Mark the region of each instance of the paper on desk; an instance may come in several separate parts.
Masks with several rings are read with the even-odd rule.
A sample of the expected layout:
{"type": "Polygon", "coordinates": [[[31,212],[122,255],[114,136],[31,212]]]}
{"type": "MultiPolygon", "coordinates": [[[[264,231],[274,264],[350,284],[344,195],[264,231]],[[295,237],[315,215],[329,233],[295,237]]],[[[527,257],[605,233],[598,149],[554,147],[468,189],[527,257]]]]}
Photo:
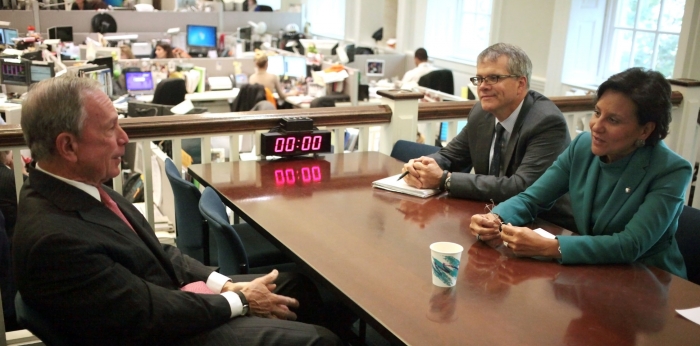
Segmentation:
{"type": "Polygon", "coordinates": [[[542,229],[543,228],[539,228],[532,230],[541,236],[550,239],[555,239],[556,237],[552,234],[547,231],[542,229]]]}
{"type": "Polygon", "coordinates": [[[170,109],[173,114],[182,115],[182,114],[186,114],[194,108],[194,106],[191,100],[186,100],[175,106],[170,109]]]}
{"type": "Polygon", "coordinates": [[[700,325],[700,307],[696,307],[698,308],[684,309],[682,310],[678,309],[675,311],[687,319],[699,325],[700,325]]]}
{"type": "Polygon", "coordinates": [[[401,174],[397,174],[392,176],[382,179],[373,182],[372,185],[374,188],[378,188],[394,192],[397,192],[423,198],[426,198],[442,192],[438,189],[420,189],[412,187],[406,184],[403,179],[397,180],[401,174]]]}

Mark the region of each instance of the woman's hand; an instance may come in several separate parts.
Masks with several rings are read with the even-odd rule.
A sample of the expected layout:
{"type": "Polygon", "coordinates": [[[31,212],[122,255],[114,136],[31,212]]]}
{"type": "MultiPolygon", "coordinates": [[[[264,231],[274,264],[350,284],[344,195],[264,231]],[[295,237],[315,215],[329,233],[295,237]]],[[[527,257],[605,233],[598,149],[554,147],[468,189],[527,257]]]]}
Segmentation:
{"type": "Polygon", "coordinates": [[[493,214],[476,214],[472,216],[470,226],[470,230],[472,235],[476,236],[478,240],[487,241],[498,238],[501,236],[499,232],[499,227],[501,223],[499,219],[493,214]]]}
{"type": "Polygon", "coordinates": [[[559,251],[559,243],[557,239],[551,239],[543,237],[538,234],[531,229],[526,227],[517,227],[510,224],[504,224],[500,235],[504,245],[512,250],[516,255],[525,257],[540,256],[555,258],[561,258],[561,254],[559,251]]]}

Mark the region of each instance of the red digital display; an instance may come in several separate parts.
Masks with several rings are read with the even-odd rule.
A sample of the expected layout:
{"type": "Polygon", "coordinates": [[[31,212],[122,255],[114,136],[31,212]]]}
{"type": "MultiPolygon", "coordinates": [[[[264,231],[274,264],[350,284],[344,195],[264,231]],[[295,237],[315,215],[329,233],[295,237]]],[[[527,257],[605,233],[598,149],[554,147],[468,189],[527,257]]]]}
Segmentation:
{"type": "Polygon", "coordinates": [[[314,153],[331,152],[331,132],[317,130],[312,132],[296,133],[278,133],[274,132],[262,134],[261,141],[261,155],[268,156],[268,155],[281,156],[300,155],[314,153]]]}
{"type": "Polygon", "coordinates": [[[274,172],[275,181],[276,185],[292,185],[296,184],[299,180],[303,183],[321,182],[322,178],[321,168],[318,166],[313,166],[309,167],[302,167],[296,171],[294,168],[280,169],[276,169],[274,172]]]}

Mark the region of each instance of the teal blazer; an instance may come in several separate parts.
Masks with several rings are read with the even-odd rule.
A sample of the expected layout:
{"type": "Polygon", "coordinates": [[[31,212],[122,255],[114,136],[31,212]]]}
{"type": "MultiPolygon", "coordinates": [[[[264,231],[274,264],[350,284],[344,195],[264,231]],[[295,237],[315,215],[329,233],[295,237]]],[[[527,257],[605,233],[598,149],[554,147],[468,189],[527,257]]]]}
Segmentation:
{"type": "Polygon", "coordinates": [[[686,279],[686,269],[674,235],[678,227],[678,221],[684,202],[684,194],[692,176],[692,167],[687,161],[672,151],[662,141],[652,147],[646,146],[636,150],[619,178],[618,182],[604,207],[604,211],[592,226],[591,211],[600,169],[599,158],[591,152],[591,134],[585,131],[576,138],[545,173],[532,185],[523,192],[498,205],[493,212],[501,216],[504,221],[516,225],[525,225],[533,221],[539,212],[547,209],[562,195],[569,191],[575,221],[580,236],[557,236],[562,256],[560,263],[565,264],[591,264],[639,262],[661,268],[686,279]]]}

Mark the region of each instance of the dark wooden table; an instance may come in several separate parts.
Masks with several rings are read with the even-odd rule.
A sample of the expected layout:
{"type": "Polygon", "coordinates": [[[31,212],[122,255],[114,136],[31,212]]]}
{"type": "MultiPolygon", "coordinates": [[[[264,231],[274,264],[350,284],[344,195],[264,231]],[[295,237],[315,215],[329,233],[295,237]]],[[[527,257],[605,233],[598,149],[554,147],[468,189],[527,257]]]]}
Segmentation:
{"type": "MultiPolygon", "coordinates": [[[[324,155],[317,159],[223,163],[190,166],[190,174],[197,180],[216,189],[229,206],[333,290],[364,319],[392,341],[415,345],[487,344],[492,345],[608,344],[671,345],[697,344],[700,339],[700,327],[677,314],[674,310],[700,306],[700,287],[664,271],[639,265],[564,266],[555,262],[516,257],[496,241],[491,244],[479,243],[467,232],[471,215],[483,212],[485,203],[451,198],[443,195],[426,200],[371,188],[371,182],[399,172],[402,163],[378,152],[324,155]],[[457,242],[465,247],[456,287],[452,289],[437,288],[431,284],[430,244],[438,241],[457,242]]],[[[540,226],[558,235],[564,230],[541,222],[540,226]]]]}

